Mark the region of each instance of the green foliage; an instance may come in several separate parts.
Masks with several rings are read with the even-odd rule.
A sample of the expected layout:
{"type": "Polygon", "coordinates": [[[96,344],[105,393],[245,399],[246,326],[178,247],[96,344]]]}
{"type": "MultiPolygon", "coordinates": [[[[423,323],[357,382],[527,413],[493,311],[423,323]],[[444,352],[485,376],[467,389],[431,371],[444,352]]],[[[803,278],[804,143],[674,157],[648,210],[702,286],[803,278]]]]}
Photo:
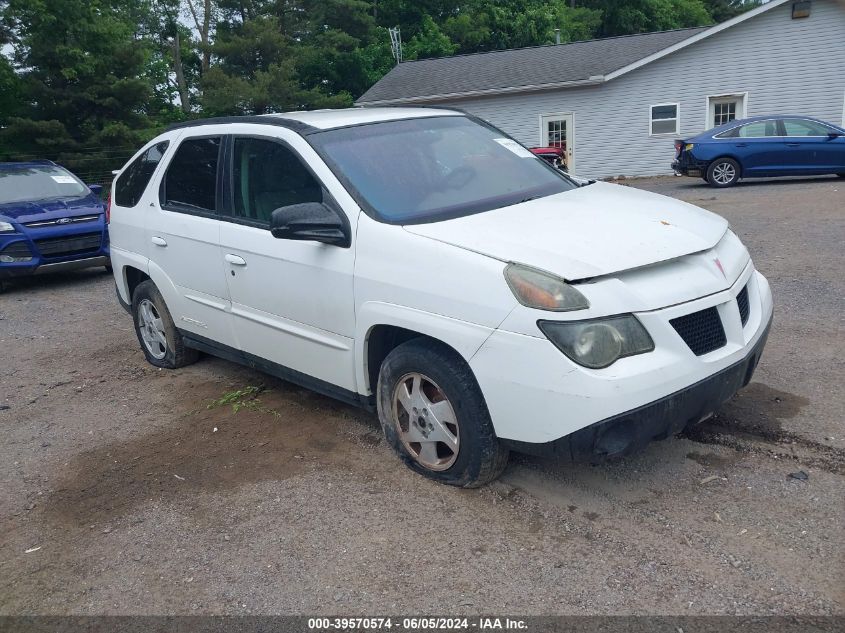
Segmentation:
{"type": "Polygon", "coordinates": [[[260,400],[256,397],[265,390],[265,386],[247,386],[243,388],[224,393],[221,397],[211,402],[207,405],[207,409],[213,409],[229,405],[231,405],[233,413],[237,413],[240,409],[255,410],[259,410],[260,406],[260,400]]]}
{"type": "Polygon", "coordinates": [[[713,20],[702,0],[628,0],[621,2],[614,0],[588,0],[585,4],[602,12],[602,22],[598,32],[598,36],[610,36],[631,34],[652,31],[659,31],[710,24],[713,20]]]}
{"type": "Polygon", "coordinates": [[[458,49],[458,45],[454,44],[447,35],[442,32],[440,28],[431,17],[426,15],[423,18],[420,30],[413,36],[403,51],[405,59],[412,60],[420,58],[443,57],[451,55],[458,49]]]}
{"type": "Polygon", "coordinates": [[[761,0],[703,0],[715,23],[723,22],[736,16],[752,8],[754,8],[762,4],[761,0]]]}

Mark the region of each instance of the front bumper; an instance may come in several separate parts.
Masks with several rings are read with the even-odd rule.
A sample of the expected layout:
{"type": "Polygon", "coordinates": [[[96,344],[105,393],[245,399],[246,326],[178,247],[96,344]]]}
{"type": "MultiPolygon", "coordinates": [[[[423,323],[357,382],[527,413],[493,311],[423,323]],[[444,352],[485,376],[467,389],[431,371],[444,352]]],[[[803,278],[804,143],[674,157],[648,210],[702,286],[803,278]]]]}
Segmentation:
{"type": "Polygon", "coordinates": [[[52,229],[26,229],[22,231],[0,235],[0,253],[27,254],[32,258],[27,261],[0,262],[0,279],[4,279],[108,265],[110,260],[109,241],[105,223],[101,220],[76,227],[72,230],[58,228],[52,229]],[[80,238],[87,241],[79,242],[80,238]],[[96,240],[93,236],[100,236],[96,240]]]}
{"type": "Polygon", "coordinates": [[[741,388],[749,383],[758,364],[766,343],[771,323],[771,315],[763,333],[745,358],[697,383],[651,403],[611,417],[581,429],[569,435],[547,443],[529,443],[511,440],[504,440],[512,449],[531,454],[597,461],[624,455],[642,448],[652,441],[665,439],[681,432],[688,426],[710,417],[718,407],[727,401],[741,388]]]}
{"type": "Polygon", "coordinates": [[[630,429],[624,434],[633,446],[640,444],[640,436],[651,438],[666,436],[712,412],[751,376],[736,367],[755,366],[765,342],[773,311],[769,282],[749,265],[731,287],[726,290],[666,308],[635,314],[655,341],[655,351],[625,358],[602,370],[591,370],[573,364],[546,338],[496,330],[469,361],[484,396],[498,437],[525,452],[582,454],[588,452],[609,455],[627,451],[625,446],[607,444],[612,438],[607,429],[620,425],[643,426],[642,431],[630,429]],[[670,323],[674,318],[716,307],[725,330],[726,344],[704,355],[695,355],[670,323]],[[736,298],[744,288],[748,289],[749,318],[743,324],[736,298]],[[728,391],[727,396],[716,388],[721,384],[728,391]],[[743,374],[738,383],[732,370],[743,374]],[[578,439],[565,439],[584,430],[578,439]]]}

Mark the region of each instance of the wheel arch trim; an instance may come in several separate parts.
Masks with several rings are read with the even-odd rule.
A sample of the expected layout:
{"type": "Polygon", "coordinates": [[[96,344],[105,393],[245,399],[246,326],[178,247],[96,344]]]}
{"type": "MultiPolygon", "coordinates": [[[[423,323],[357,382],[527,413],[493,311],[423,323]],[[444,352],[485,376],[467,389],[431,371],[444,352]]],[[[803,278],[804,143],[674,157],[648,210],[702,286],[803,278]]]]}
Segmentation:
{"type": "Polygon", "coordinates": [[[366,302],[359,307],[356,327],[355,350],[356,383],[360,394],[369,395],[374,393],[374,386],[371,376],[378,374],[369,365],[371,335],[380,325],[396,328],[433,339],[451,348],[467,363],[494,331],[492,328],[405,306],[380,302],[366,302]]]}

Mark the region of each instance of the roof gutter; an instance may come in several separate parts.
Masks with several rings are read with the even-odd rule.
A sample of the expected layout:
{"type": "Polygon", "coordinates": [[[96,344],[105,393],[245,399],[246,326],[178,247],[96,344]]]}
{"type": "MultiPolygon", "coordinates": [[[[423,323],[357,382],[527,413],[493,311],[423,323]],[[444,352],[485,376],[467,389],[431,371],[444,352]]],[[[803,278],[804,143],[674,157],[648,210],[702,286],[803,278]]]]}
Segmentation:
{"type": "Polygon", "coordinates": [[[586,79],[562,82],[511,87],[461,92],[418,96],[393,99],[371,100],[358,99],[354,104],[364,106],[374,106],[408,104],[424,103],[481,97],[550,90],[583,86],[597,85],[606,82],[606,76],[598,75],[586,79]]]}

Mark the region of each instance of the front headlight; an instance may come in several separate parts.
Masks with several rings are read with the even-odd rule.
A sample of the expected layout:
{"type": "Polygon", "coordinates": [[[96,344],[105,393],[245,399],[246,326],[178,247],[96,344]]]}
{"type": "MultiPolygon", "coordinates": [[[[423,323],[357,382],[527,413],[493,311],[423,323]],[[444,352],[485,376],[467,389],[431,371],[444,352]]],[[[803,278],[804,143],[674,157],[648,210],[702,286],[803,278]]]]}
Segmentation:
{"type": "Polygon", "coordinates": [[[553,311],[568,311],[585,309],[589,308],[589,302],[582,294],[563,279],[549,273],[522,265],[511,263],[505,269],[504,274],[507,282],[514,295],[521,304],[531,308],[553,311]]]}
{"type": "Polygon", "coordinates": [[[539,321],[538,326],[547,338],[569,358],[578,364],[593,369],[601,369],[609,366],[620,358],[653,351],[654,344],[649,334],[634,315],[622,315],[585,321],[564,322],[560,321],[539,321]]]}
{"type": "Polygon", "coordinates": [[[0,221],[0,233],[4,233],[15,232],[15,228],[11,223],[4,221],[0,221]]]}

